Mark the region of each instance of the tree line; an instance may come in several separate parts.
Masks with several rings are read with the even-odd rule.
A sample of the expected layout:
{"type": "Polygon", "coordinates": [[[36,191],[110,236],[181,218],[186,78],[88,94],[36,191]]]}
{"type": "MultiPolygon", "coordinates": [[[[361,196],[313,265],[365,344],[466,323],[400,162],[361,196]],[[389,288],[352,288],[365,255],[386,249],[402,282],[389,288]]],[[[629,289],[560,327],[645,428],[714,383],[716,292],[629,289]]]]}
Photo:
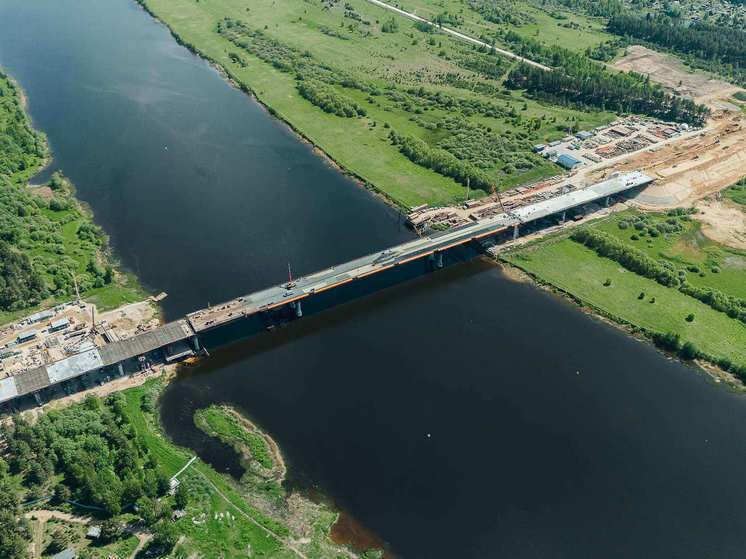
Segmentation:
{"type": "MultiPolygon", "coordinates": [[[[72,501],[102,508],[112,520],[104,523],[104,538],[121,536],[124,528],[116,518],[123,510],[135,511],[165,547],[176,542],[170,517],[171,511],[161,499],[169,489],[169,479],[145,444],[138,439],[123,394],[115,393],[103,400],[90,396],[82,403],[41,414],[34,425],[18,415],[12,417],[0,427],[5,450],[0,461],[0,558],[25,559],[27,555],[27,533],[25,524],[18,514],[19,502],[52,495],[55,502],[72,501]],[[20,478],[20,492],[16,484],[20,478]]],[[[183,493],[176,497],[177,506],[184,507],[189,496],[183,493]]]]}
{"type": "Polygon", "coordinates": [[[12,83],[8,76],[0,71],[0,182],[9,183],[15,182],[15,175],[24,172],[34,172],[43,158],[47,156],[47,147],[44,135],[32,129],[26,115],[21,106],[19,89],[12,83]]]}
{"type": "Polygon", "coordinates": [[[683,274],[676,271],[670,263],[657,261],[638,249],[627,245],[616,237],[602,231],[582,228],[575,231],[571,234],[571,239],[593,249],[598,255],[614,260],[627,269],[640,275],[654,280],[664,286],[676,288],[683,293],[701,301],[715,310],[726,313],[729,317],[740,321],[746,324],[746,300],[720,292],[719,290],[704,286],[698,287],[691,284],[686,280],[686,272],[682,269],[683,274]]]}
{"type": "Polygon", "coordinates": [[[469,181],[472,188],[477,188],[489,192],[490,181],[486,172],[465,161],[460,160],[452,154],[445,150],[431,147],[424,141],[412,136],[399,135],[392,130],[389,136],[393,144],[399,146],[399,151],[412,161],[417,164],[449,177],[464,185],[469,181]]]}
{"type": "Polygon", "coordinates": [[[704,122],[710,111],[704,106],[697,104],[690,100],[668,95],[658,87],[651,84],[647,78],[637,75],[623,73],[613,74],[600,68],[591,69],[575,66],[571,66],[548,72],[522,62],[511,71],[506,81],[507,86],[516,89],[523,89],[536,98],[562,105],[592,107],[601,110],[609,110],[619,113],[638,113],[665,120],[700,125],[704,122]]]}
{"type": "Polygon", "coordinates": [[[365,116],[366,111],[348,98],[335,90],[330,86],[314,80],[302,80],[297,83],[297,88],[301,96],[328,113],[334,114],[341,117],[345,117],[349,118],[357,116],[365,116]]]}
{"type": "Polygon", "coordinates": [[[701,67],[712,70],[731,77],[742,83],[746,83],[746,33],[738,29],[704,22],[696,22],[690,25],[685,24],[676,19],[663,16],[652,17],[649,13],[646,17],[625,13],[619,13],[610,18],[607,28],[609,32],[625,37],[639,40],[686,56],[688,60],[701,67]]]}

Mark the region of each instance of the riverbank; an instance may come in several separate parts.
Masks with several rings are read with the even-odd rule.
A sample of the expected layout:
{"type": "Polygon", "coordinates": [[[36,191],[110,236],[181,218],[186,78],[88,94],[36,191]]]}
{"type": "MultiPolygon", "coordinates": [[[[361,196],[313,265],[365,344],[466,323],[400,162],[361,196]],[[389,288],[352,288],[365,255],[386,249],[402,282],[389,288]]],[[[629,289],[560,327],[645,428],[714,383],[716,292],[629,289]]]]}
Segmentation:
{"type": "MultiPolygon", "coordinates": [[[[265,433],[261,437],[268,442],[275,465],[272,482],[245,478],[240,483],[227,475],[219,474],[208,465],[197,459],[178,477],[187,498],[162,497],[163,506],[172,506],[181,510],[173,527],[175,532],[170,553],[209,556],[218,548],[231,557],[251,549],[254,554],[267,554],[274,557],[358,557],[355,553],[329,540],[329,531],[338,516],[325,505],[314,503],[295,492],[288,495],[279,483],[286,470],[278,449],[265,433]]],[[[157,403],[159,395],[174,375],[174,367],[167,367],[138,381],[111,383],[102,391],[82,394],[39,412],[26,412],[21,416],[32,425],[37,424],[53,409],[55,419],[76,409],[101,409],[105,413],[112,405],[133,429],[133,434],[164,476],[174,476],[189,459],[190,451],[173,444],[163,433],[157,417],[157,403]]],[[[12,487],[18,500],[27,500],[36,486],[22,475],[15,475],[14,457],[5,450],[6,458],[11,464],[11,471],[0,470],[0,483],[5,488],[12,487]]],[[[137,527],[137,516],[114,514],[114,522],[127,524],[129,532],[137,527]]],[[[219,408],[239,425],[248,426],[248,422],[234,410],[219,408]]],[[[34,544],[40,549],[40,542],[49,542],[51,535],[42,531],[34,544]]],[[[154,526],[145,532],[157,535],[152,545],[158,545],[160,529],[154,526]]],[[[104,520],[112,515],[103,513],[85,521],[104,520]]],[[[58,508],[52,500],[38,506],[58,508]]],[[[258,427],[252,425],[250,433],[259,433],[258,427]]],[[[25,516],[33,515],[35,511],[26,509],[25,516]]],[[[146,515],[145,521],[152,526],[153,520],[146,515]]],[[[365,557],[379,556],[371,550],[365,557]]],[[[78,545],[88,544],[85,540],[76,540],[78,545]]],[[[68,505],[63,505],[59,510],[67,511],[68,505]]],[[[72,465],[66,463],[59,466],[66,468],[72,465]]]]}
{"type": "Polygon", "coordinates": [[[29,180],[49,163],[49,148],[46,136],[34,129],[26,109],[26,97],[12,79],[0,71],[0,131],[5,139],[0,152],[0,249],[1,254],[0,273],[4,288],[0,290],[0,325],[8,323],[31,311],[51,307],[78,295],[105,310],[144,299],[147,295],[134,276],[120,268],[110,248],[107,235],[95,223],[92,211],[75,197],[75,187],[59,172],[54,173],[47,184],[29,188],[29,180]]]}
{"type": "Polygon", "coordinates": [[[621,264],[600,255],[575,240],[577,233],[566,232],[499,255],[498,260],[521,271],[510,273],[561,294],[591,313],[620,327],[631,335],[652,341],[665,351],[679,355],[685,360],[698,359],[716,379],[739,391],[744,389],[742,370],[746,364],[746,325],[735,316],[744,296],[744,270],[740,263],[746,261],[744,253],[703,238],[697,222],[681,215],[645,214],[628,211],[587,224],[587,229],[630,245],[630,254],[672,270],[676,277],[676,286],[666,285],[630,270],[631,263],[621,264]],[[730,301],[735,310],[726,311],[720,301],[730,301]],[[649,236],[645,242],[639,240],[644,234],[649,236]],[[648,232],[655,228],[654,236],[648,232]]]}
{"type": "MultiPolygon", "coordinates": [[[[517,91],[500,90],[501,79],[511,63],[505,58],[474,52],[470,44],[444,34],[419,30],[411,20],[361,0],[328,9],[294,0],[279,7],[265,1],[249,8],[230,1],[219,6],[202,3],[137,0],[148,13],[167,26],[178,42],[211,62],[244,92],[252,94],[273,114],[331,159],[338,167],[403,210],[425,203],[435,205],[464,200],[466,178],[455,178],[414,162],[400,142],[392,140],[391,131],[451,160],[457,151],[462,165],[479,167],[501,190],[559,173],[559,168],[532,154],[532,143],[562,137],[564,122],[591,128],[614,119],[609,112],[590,113],[538,103],[517,91]],[[394,32],[381,24],[393,18],[394,32]],[[321,99],[331,100],[337,111],[321,99]],[[522,105],[520,119],[515,107],[522,105]]],[[[490,190],[489,181],[473,180],[471,197],[481,197],[490,190]]]]}

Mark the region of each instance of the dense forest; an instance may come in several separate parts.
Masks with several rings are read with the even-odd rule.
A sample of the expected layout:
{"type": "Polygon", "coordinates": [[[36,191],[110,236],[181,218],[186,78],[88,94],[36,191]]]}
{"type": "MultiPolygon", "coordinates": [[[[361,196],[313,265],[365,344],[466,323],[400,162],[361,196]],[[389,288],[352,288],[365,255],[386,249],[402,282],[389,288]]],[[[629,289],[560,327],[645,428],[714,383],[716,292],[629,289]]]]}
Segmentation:
{"type": "Polygon", "coordinates": [[[583,55],[558,46],[547,46],[532,39],[526,39],[509,30],[502,38],[517,50],[519,54],[553,67],[554,71],[548,72],[526,64],[520,64],[511,71],[506,81],[507,86],[516,89],[524,89],[536,98],[563,105],[587,107],[624,113],[637,113],[672,121],[686,122],[692,124],[701,124],[709,113],[706,108],[691,101],[669,95],[650,82],[648,77],[633,73],[612,73],[583,55]]]}
{"type": "MultiPolygon", "coordinates": [[[[166,547],[175,543],[169,508],[159,500],[169,490],[169,480],[143,442],[136,438],[123,394],[116,393],[103,400],[90,396],[84,402],[40,415],[34,425],[16,415],[0,427],[4,448],[4,458],[0,458],[0,558],[23,559],[27,557],[28,531],[24,521],[17,517],[17,508],[20,502],[52,495],[55,503],[73,502],[100,508],[110,517],[115,517],[127,509],[135,510],[166,547]]],[[[144,401],[144,405],[152,405],[152,398],[144,401]]]]}
{"type": "Polygon", "coordinates": [[[703,123],[708,113],[708,109],[691,101],[669,95],[650,83],[648,79],[643,77],[624,73],[614,74],[599,69],[588,72],[578,71],[567,73],[560,70],[548,72],[526,64],[521,64],[510,73],[507,82],[508,86],[517,89],[524,89],[533,96],[551,102],[568,105],[579,105],[618,112],[643,114],[668,121],[685,122],[698,125],[703,123]]]}
{"type": "Polygon", "coordinates": [[[664,17],[640,16],[619,13],[613,16],[608,22],[608,30],[614,34],[635,39],[684,55],[687,60],[701,67],[715,71],[743,83],[746,83],[746,33],[737,29],[700,22],[688,26],[675,19],[664,17]]]}

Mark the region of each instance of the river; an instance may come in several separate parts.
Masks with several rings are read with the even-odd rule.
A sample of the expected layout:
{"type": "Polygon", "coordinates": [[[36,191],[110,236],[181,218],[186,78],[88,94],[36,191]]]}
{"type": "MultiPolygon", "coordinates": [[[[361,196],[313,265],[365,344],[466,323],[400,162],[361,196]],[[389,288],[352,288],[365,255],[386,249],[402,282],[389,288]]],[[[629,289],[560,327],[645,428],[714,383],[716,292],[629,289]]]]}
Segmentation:
{"type": "MultiPolygon", "coordinates": [[[[746,407],[743,397],[725,391],[695,370],[664,358],[654,350],[534,286],[509,280],[491,263],[478,259],[416,278],[267,333],[216,350],[196,367],[185,369],[164,395],[160,412],[167,434],[221,469],[241,474],[231,454],[192,428],[193,409],[225,400],[244,410],[277,440],[288,459],[294,484],[326,493],[403,558],[736,557],[746,544],[746,489],[739,474],[746,461],[746,407]]],[[[212,68],[176,44],[166,30],[128,0],[3,0],[0,4],[0,65],[26,89],[33,121],[50,139],[55,161],[46,174],[60,167],[77,185],[79,197],[90,204],[124,265],[136,272],[151,290],[169,292],[163,308],[167,318],[284,280],[288,261],[300,275],[409,238],[393,211],[330,166],[250,98],[230,86],[212,68]]]]}

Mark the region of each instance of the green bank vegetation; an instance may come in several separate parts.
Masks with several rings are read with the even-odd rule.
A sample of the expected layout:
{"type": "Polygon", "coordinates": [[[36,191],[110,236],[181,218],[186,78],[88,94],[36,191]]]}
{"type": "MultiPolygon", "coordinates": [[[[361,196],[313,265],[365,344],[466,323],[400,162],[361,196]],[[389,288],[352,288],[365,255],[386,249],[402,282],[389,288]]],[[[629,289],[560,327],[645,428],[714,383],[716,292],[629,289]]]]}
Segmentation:
{"type": "Polygon", "coordinates": [[[195,411],[195,425],[209,435],[214,436],[234,448],[240,454],[247,452],[250,461],[255,461],[267,470],[275,466],[267,447],[267,443],[261,435],[249,429],[247,425],[241,423],[234,413],[228,408],[214,405],[208,408],[195,411]]]}
{"type": "Polygon", "coordinates": [[[478,197],[489,191],[492,180],[500,189],[559,173],[561,169],[532,154],[532,144],[564,137],[569,129],[591,128],[614,119],[614,114],[595,108],[562,106],[531,98],[520,91],[507,89],[504,82],[515,62],[484,47],[480,48],[361,0],[340,1],[292,0],[281,3],[263,0],[247,5],[236,0],[217,3],[186,0],[140,0],[143,5],[168,26],[181,42],[224,67],[228,75],[345,168],[404,208],[425,203],[449,203],[465,197],[467,179],[478,197]]]}
{"type": "Polygon", "coordinates": [[[742,180],[728,188],[723,191],[723,196],[726,198],[731,200],[736,203],[746,207],[746,179],[742,179],[742,180]]]}
{"type": "Polygon", "coordinates": [[[657,117],[699,123],[707,111],[691,103],[668,96],[642,76],[611,73],[589,59],[585,52],[606,59],[617,53],[611,36],[601,30],[601,25],[584,16],[569,17],[567,8],[519,2],[468,2],[416,0],[403,7],[432,18],[436,25],[413,21],[364,0],[290,0],[281,3],[260,0],[248,6],[238,0],[226,0],[219,3],[188,0],[138,0],[147,10],[167,24],[179,41],[223,67],[229,76],[345,168],[403,208],[421,204],[453,203],[464,198],[468,182],[478,197],[490,191],[492,181],[500,190],[562,172],[558,167],[532,154],[532,145],[564,137],[569,131],[591,128],[613,120],[616,112],[644,112],[657,117]],[[441,32],[437,25],[450,26],[553,67],[556,78],[549,79],[486,46],[479,47],[441,32]],[[547,38],[541,32],[547,28],[554,32],[547,38]]]}
{"type": "MultiPolygon", "coordinates": [[[[296,496],[290,508],[287,493],[279,484],[271,485],[244,478],[240,483],[197,460],[179,477],[181,484],[174,494],[169,494],[169,481],[193,456],[187,450],[173,445],[165,436],[157,421],[156,402],[163,385],[160,379],[150,379],[146,384],[101,399],[89,397],[82,403],[41,413],[34,424],[17,415],[7,420],[1,428],[5,443],[0,454],[0,558],[27,559],[33,524],[21,514],[35,508],[63,510],[89,516],[91,521],[102,526],[102,538],[94,543],[83,540],[83,525],[61,520],[48,523],[43,538],[45,550],[74,546],[80,557],[129,557],[137,543],[130,533],[137,528],[153,535],[141,556],[160,557],[262,557],[293,558],[298,556],[284,543],[291,538],[306,556],[314,558],[348,558],[351,554],[330,542],[327,534],[337,515],[327,507],[296,496]],[[53,498],[21,509],[17,504],[48,495],[53,498]],[[95,507],[101,510],[80,508],[69,501],[95,507]],[[175,519],[176,510],[184,510],[184,517],[175,519]]],[[[237,433],[218,420],[220,432],[237,433]]],[[[374,550],[367,557],[379,556],[374,550]]]]}
{"type": "Polygon", "coordinates": [[[633,211],[624,212],[576,229],[570,234],[507,253],[501,258],[524,270],[539,280],[556,287],[606,316],[646,334],[664,349],[678,352],[684,358],[699,357],[711,361],[746,382],[746,253],[722,246],[704,237],[688,211],[679,210],[663,214],[644,214],[633,211]]]}
{"type": "Polygon", "coordinates": [[[45,187],[28,188],[28,181],[41,167],[48,156],[46,137],[33,129],[21,103],[21,92],[8,76],[0,72],[0,324],[36,308],[69,299],[75,295],[74,276],[77,280],[81,295],[105,308],[142,299],[144,294],[134,278],[116,271],[108,246],[108,239],[101,229],[94,224],[90,213],[74,198],[72,184],[59,173],[54,173],[45,187]]]}

